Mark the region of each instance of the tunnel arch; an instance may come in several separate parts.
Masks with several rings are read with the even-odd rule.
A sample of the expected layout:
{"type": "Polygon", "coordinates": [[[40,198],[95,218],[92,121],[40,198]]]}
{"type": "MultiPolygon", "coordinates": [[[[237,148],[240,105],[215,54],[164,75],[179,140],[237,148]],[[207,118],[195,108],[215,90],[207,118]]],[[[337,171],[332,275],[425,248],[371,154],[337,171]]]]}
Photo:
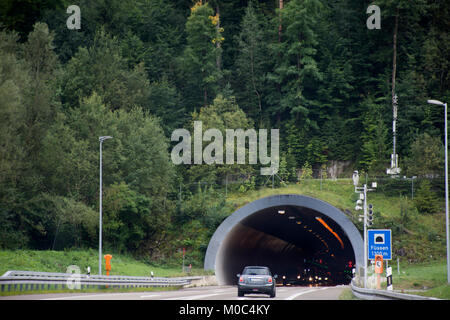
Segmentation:
{"type": "Polygon", "coordinates": [[[342,211],[326,202],[312,197],[293,194],[284,194],[265,197],[252,202],[240,208],[224,220],[214,233],[209,243],[205,257],[204,270],[214,270],[219,284],[236,284],[236,273],[240,272],[245,265],[268,265],[274,273],[298,273],[300,269],[306,270],[306,263],[313,264],[317,261],[325,260],[324,268],[335,265],[341,265],[347,260],[357,267],[363,265],[363,240],[358,230],[342,211]]]}

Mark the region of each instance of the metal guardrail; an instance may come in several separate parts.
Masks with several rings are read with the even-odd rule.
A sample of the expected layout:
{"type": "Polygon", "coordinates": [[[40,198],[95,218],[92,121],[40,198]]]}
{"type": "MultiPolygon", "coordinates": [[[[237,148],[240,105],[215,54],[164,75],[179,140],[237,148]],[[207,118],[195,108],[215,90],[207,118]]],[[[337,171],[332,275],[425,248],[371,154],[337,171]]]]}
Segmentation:
{"type": "Polygon", "coordinates": [[[117,276],[113,275],[109,276],[89,275],[85,274],[67,273],[57,273],[11,270],[13,271],[7,271],[4,275],[0,277],[0,288],[1,292],[8,291],[16,291],[45,290],[71,288],[75,287],[82,289],[108,286],[113,288],[152,287],[182,286],[187,285],[193,280],[201,279],[201,276],[181,277],[172,278],[158,277],[117,276]]]}
{"type": "Polygon", "coordinates": [[[391,291],[362,288],[355,285],[352,279],[351,285],[352,293],[358,298],[368,300],[442,300],[437,298],[417,295],[407,294],[391,291]]]}

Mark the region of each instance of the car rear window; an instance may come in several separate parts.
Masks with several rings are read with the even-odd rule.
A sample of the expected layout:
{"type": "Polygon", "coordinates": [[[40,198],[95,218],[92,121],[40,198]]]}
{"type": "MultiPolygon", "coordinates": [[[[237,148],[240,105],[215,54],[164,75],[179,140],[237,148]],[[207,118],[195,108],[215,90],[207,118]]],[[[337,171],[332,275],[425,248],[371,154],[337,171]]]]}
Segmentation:
{"type": "Polygon", "coordinates": [[[244,275],[270,275],[270,273],[268,269],[266,268],[245,268],[243,272],[244,275]]]}

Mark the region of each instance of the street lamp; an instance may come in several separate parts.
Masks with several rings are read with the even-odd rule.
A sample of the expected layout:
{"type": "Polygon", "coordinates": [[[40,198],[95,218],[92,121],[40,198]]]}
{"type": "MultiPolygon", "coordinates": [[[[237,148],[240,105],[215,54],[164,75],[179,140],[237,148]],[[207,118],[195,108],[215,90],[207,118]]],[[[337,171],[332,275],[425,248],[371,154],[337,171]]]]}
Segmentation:
{"type": "Polygon", "coordinates": [[[359,180],[358,173],[356,170],[353,175],[353,180],[355,187],[355,193],[360,193],[360,198],[361,199],[357,200],[355,210],[363,210],[363,215],[358,216],[364,219],[363,223],[364,231],[364,263],[363,267],[364,273],[364,288],[367,288],[367,262],[368,258],[367,241],[367,227],[372,225],[373,218],[371,214],[369,222],[369,213],[368,206],[371,210],[373,205],[367,203],[367,193],[370,191],[374,191],[374,188],[377,188],[377,183],[372,181],[372,189],[368,188],[367,184],[364,184],[363,187],[356,187],[359,180]]]}
{"type": "Polygon", "coordinates": [[[448,182],[448,141],[447,118],[447,104],[437,100],[427,100],[427,103],[442,106],[444,106],[445,112],[445,186],[446,208],[446,235],[447,257],[447,283],[450,283],[450,251],[449,228],[449,205],[448,182]]]}
{"type": "Polygon", "coordinates": [[[101,136],[99,137],[100,147],[100,167],[99,165],[100,171],[100,182],[99,201],[99,275],[102,275],[102,145],[103,141],[113,138],[110,136],[101,136]]]}

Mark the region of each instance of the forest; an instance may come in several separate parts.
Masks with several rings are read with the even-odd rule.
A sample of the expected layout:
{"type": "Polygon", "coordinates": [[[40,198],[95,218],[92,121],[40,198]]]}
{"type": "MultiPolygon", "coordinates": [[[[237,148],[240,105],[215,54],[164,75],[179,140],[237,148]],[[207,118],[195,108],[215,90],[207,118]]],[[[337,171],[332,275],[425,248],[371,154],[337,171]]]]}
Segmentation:
{"type": "Polygon", "coordinates": [[[263,0],[259,1],[207,0],[96,0],[2,0],[0,9],[0,248],[54,249],[98,247],[99,174],[99,136],[113,136],[103,144],[103,232],[105,248],[161,259],[182,246],[199,248],[200,256],[215,228],[230,212],[223,189],[226,181],[240,181],[235,188],[253,188],[264,183],[267,178],[259,174],[260,164],[173,165],[170,157],[172,132],[179,127],[192,131],[194,121],[202,121],[203,129],[280,129],[280,180],[296,183],[302,170],[325,170],[333,162],[350,162],[349,173],[355,170],[381,176],[386,174],[392,151],[393,95],[398,96],[397,151],[403,176],[441,176],[444,165],[444,109],[427,103],[427,98],[449,102],[450,2],[445,0],[263,0]],[[365,12],[371,3],[380,6],[381,29],[368,29],[366,22],[370,15],[365,12]],[[80,9],[80,29],[68,29],[68,6],[76,4],[80,9]]]}

